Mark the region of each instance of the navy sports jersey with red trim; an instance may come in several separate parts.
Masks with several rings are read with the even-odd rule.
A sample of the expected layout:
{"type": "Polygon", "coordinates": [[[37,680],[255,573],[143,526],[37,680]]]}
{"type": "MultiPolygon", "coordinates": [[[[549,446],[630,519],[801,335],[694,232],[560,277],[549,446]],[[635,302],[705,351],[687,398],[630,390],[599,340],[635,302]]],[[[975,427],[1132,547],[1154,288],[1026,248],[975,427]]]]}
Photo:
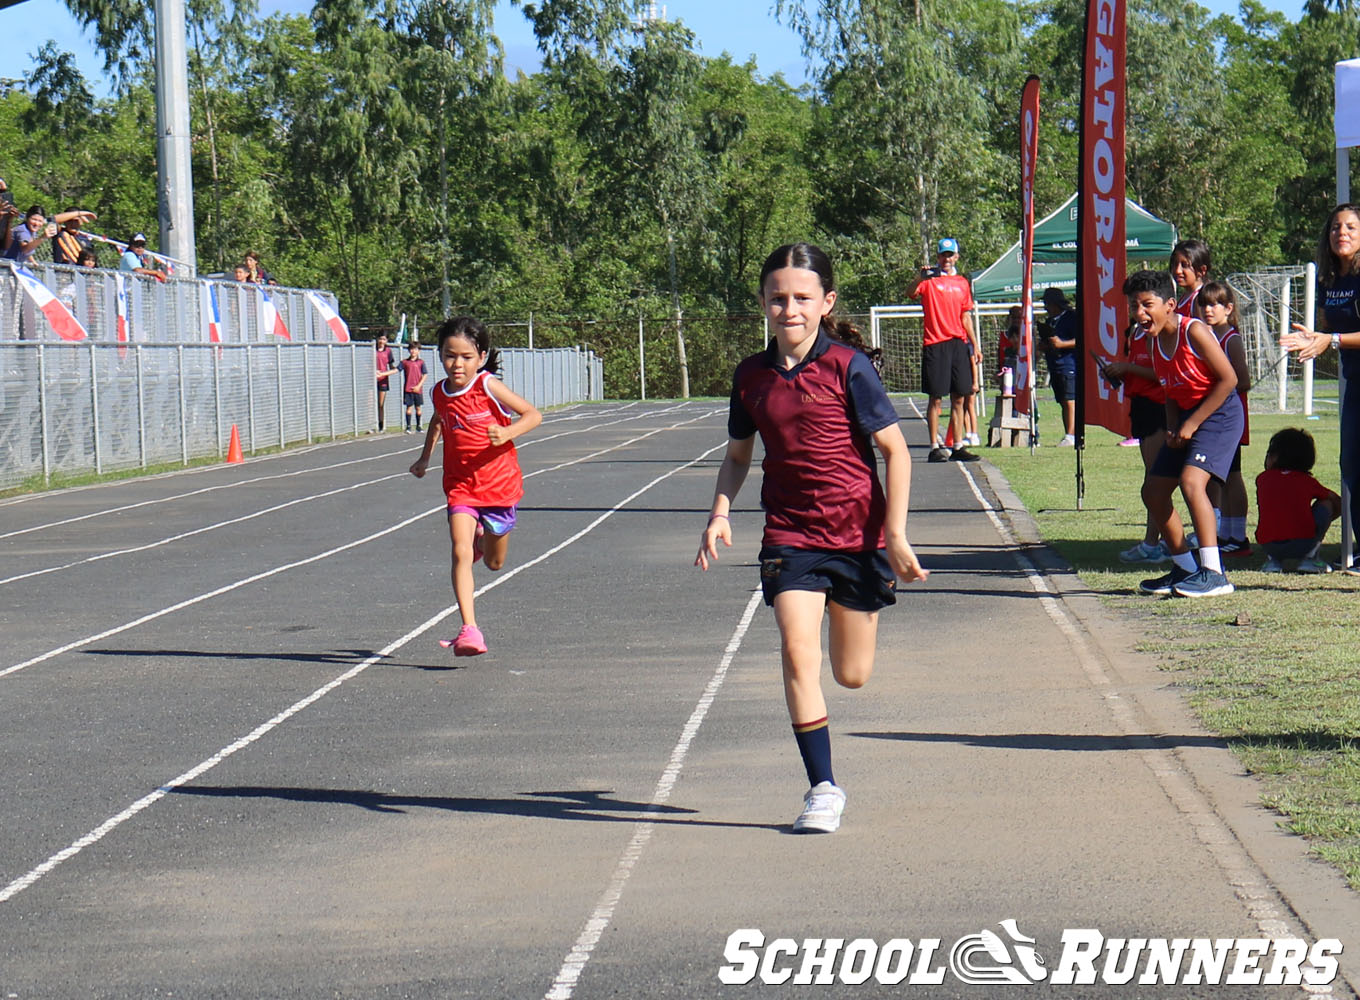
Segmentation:
{"type": "Polygon", "coordinates": [[[791,370],[778,366],[776,343],[742,361],[734,374],[728,425],[730,437],[742,441],[759,432],[764,449],[761,501],[766,513],[763,545],[860,552],[881,549],[886,504],[870,436],[899,419],[869,359],[861,352],[820,332],[806,358],[791,370]]]}

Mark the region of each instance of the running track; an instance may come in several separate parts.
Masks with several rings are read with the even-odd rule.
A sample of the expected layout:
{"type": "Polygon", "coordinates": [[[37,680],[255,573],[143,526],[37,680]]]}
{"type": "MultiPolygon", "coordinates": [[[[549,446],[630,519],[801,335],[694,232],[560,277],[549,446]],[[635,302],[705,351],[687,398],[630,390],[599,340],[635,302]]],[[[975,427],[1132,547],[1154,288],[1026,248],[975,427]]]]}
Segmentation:
{"type": "MultiPolygon", "coordinates": [[[[1022,549],[998,492],[977,468],[916,464],[911,534],[933,577],[885,614],[879,673],[863,693],[830,693],[838,775],[851,794],[843,831],[830,839],[787,836],[803,784],[781,699],[774,623],[755,597],[759,470],[747,481],[734,518],[737,544],[708,575],[690,568],[726,437],[719,403],[608,404],[554,411],[520,449],[528,491],[505,571],[478,570],[478,612],[492,652],[457,661],[435,641],[456,631],[437,469],[422,482],[405,474],[421,439],[391,435],[199,471],[28,497],[0,504],[0,807],[0,997],[598,997],[987,995],[984,987],[722,987],[716,976],[728,934],[744,926],[791,937],[956,938],[1013,917],[1051,951],[1066,926],[1148,936],[1345,936],[1326,909],[1313,927],[1241,825],[1182,774],[1198,757],[1225,771],[1217,742],[1193,731],[1144,663],[1120,669],[1090,633],[1091,603],[1057,583],[1039,550],[1022,549]]],[[[1126,997],[1135,993],[1097,987],[1066,995],[1126,997]]],[[[907,401],[908,440],[925,438],[907,401]]]]}

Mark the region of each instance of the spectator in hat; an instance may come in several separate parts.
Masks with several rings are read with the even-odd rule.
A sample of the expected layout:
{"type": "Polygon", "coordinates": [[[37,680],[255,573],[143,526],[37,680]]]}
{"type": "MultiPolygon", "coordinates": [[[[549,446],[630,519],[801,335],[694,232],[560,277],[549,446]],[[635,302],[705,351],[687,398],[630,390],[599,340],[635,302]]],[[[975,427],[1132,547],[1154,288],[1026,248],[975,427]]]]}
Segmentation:
{"type": "Polygon", "coordinates": [[[89,235],[82,231],[82,224],[94,221],[98,217],[93,213],[73,207],[60,214],[53,221],[61,227],[52,240],[53,263],[59,264],[76,265],[82,250],[89,248],[91,241],[89,235]]]}
{"type": "Polygon", "coordinates": [[[139,232],[129,242],[127,248],[122,255],[120,262],[119,270],[153,277],[163,282],[167,279],[164,271],[147,266],[149,262],[146,247],[146,236],[139,232]]]}
{"type": "Polygon", "coordinates": [[[982,356],[971,314],[975,306],[968,278],[958,272],[959,244],[953,237],[938,240],[936,267],[924,267],[908,286],[907,296],[921,299],[924,319],[922,358],[922,386],[928,396],[927,423],[931,446],[928,461],[977,461],[980,457],[963,447],[972,440],[967,438],[966,411],[970,397],[977,391],[977,369],[982,356]],[[938,429],[943,397],[950,397],[951,407],[949,421],[954,443],[952,452],[944,446],[938,429]]]}

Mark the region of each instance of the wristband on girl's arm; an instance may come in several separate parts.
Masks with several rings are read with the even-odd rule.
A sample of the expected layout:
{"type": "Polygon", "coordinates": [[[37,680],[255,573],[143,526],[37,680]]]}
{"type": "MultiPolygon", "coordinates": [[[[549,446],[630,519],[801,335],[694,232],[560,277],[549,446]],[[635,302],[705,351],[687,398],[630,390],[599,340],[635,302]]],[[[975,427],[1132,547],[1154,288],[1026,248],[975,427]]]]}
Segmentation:
{"type": "Polygon", "coordinates": [[[720,518],[726,520],[730,521],[730,517],[725,514],[712,514],[709,519],[709,525],[715,520],[720,518]]]}

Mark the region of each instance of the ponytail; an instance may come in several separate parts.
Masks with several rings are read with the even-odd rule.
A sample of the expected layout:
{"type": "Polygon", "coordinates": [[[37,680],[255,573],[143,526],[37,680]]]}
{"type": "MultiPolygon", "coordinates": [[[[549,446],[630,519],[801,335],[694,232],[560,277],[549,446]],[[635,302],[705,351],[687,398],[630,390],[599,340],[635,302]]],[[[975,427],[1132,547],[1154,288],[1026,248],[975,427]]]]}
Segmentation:
{"type": "Polygon", "coordinates": [[[881,348],[870,347],[864,340],[858,327],[848,320],[829,314],[822,319],[822,329],[832,338],[858,350],[867,356],[877,373],[882,376],[885,363],[884,355],[881,348]]]}

